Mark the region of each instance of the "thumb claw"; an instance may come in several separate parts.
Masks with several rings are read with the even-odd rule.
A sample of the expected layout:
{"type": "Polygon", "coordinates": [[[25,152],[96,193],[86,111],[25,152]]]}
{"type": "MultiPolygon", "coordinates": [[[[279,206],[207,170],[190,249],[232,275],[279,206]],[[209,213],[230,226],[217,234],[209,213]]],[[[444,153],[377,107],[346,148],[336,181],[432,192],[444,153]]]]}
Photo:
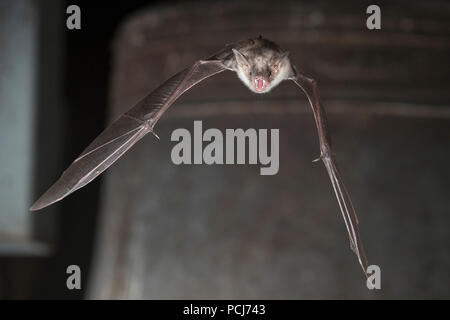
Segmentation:
{"type": "Polygon", "coordinates": [[[160,137],[153,131],[151,131],[154,136],[159,140],[160,140],[160,137]]]}
{"type": "Polygon", "coordinates": [[[314,163],[319,161],[320,159],[321,161],[321,157],[319,157],[311,161],[314,163]]]}

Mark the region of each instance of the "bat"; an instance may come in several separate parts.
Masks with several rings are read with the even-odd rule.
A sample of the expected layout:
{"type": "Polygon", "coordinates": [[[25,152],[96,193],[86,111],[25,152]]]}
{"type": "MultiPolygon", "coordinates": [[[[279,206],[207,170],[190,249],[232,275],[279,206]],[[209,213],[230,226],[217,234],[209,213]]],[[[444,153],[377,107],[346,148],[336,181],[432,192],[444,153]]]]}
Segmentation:
{"type": "Polygon", "coordinates": [[[157,137],[154,128],[159,119],[170,106],[185,92],[200,82],[209,77],[227,70],[236,72],[239,79],[253,92],[260,94],[267,93],[284,80],[292,80],[306,95],[313,112],[317,129],[320,148],[320,157],[314,161],[322,160],[327,171],[343,217],[350,240],[350,247],[357,257],[366,277],[368,264],[360,238],[359,233],[357,216],[341,174],[337,166],[334,154],[331,147],[331,140],[325,112],[320,100],[316,81],[299,73],[291,62],[288,51],[284,51],[275,43],[260,36],[255,39],[243,40],[226,46],[208,59],[197,61],[191,66],[173,76],[145,97],[132,108],[123,114],[100,134],[63,173],[59,179],[34,203],[30,210],[39,210],[60,200],[89,183],[110,166],[129,149],[149,132],[157,137]]]}

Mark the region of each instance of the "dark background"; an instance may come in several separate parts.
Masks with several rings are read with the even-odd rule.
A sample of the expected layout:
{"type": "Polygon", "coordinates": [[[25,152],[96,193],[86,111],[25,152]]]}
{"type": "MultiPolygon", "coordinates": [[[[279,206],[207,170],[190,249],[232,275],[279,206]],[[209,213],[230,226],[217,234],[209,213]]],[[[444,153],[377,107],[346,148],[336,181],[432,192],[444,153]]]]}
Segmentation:
{"type": "MultiPolygon", "coordinates": [[[[35,198],[58,177],[60,173],[85,146],[86,141],[97,135],[106,122],[109,81],[111,62],[111,43],[117,27],[124,17],[130,13],[144,6],[160,3],[162,1],[116,1],[111,3],[100,1],[71,1],[44,0],[37,1],[41,16],[40,25],[40,39],[39,102],[37,142],[39,151],[36,156],[35,198]],[[67,30],[66,25],[66,7],[73,4],[80,6],[82,13],[82,30],[67,30]],[[82,110],[89,110],[89,117],[84,116],[82,110]],[[54,104],[55,101],[63,104],[64,108],[54,104]],[[55,154],[61,156],[55,159],[55,154]]],[[[54,253],[51,257],[33,258],[23,257],[1,258],[2,266],[0,277],[4,286],[3,298],[51,298],[78,299],[83,297],[86,289],[69,291],[65,286],[67,275],[63,270],[75,261],[83,271],[82,278],[84,284],[89,278],[90,264],[98,210],[99,189],[102,182],[101,178],[94,181],[90,190],[84,190],[68,201],[57,205],[53,212],[47,212],[45,217],[35,215],[34,234],[37,239],[47,240],[56,244],[54,253]],[[62,216],[57,212],[66,212],[62,216]]]]}

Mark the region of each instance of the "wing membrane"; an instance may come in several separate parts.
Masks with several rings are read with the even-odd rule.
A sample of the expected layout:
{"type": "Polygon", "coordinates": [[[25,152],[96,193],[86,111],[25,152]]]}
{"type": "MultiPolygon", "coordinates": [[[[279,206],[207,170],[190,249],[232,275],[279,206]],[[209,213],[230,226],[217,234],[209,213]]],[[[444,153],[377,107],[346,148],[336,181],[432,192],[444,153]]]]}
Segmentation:
{"type": "Polygon", "coordinates": [[[331,181],[347,230],[349,236],[351,250],[357,255],[359,263],[367,277],[367,270],[368,264],[359,234],[358,223],[358,219],[354,208],[340,172],[337,166],[334,155],[331,148],[331,141],[328,129],[325,112],[320,102],[317,85],[315,81],[298,73],[292,80],[304,91],[307,96],[314,114],[316,124],[318,132],[321,155],[320,157],[324,164],[331,181]]]}
{"type": "Polygon", "coordinates": [[[220,60],[211,59],[197,62],[192,66],[175,75],[148,95],[108,127],[90,144],[62,175],[33,205],[29,210],[38,210],[58,201],[92,181],[111,165],[146,134],[153,131],[154,126],[162,115],[182,94],[201,81],[227,69],[220,60]]]}

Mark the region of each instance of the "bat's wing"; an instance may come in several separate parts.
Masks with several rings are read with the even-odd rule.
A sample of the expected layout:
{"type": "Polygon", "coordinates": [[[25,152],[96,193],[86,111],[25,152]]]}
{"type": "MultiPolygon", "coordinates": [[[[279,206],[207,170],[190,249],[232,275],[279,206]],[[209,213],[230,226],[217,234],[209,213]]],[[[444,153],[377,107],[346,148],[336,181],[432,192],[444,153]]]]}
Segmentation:
{"type": "Polygon", "coordinates": [[[321,153],[320,158],[323,162],[330,178],[349,235],[351,248],[355,253],[364,272],[367,277],[367,270],[368,264],[360,238],[359,233],[357,216],[349,195],[344,184],[340,171],[337,167],[334,155],[331,148],[331,141],[328,129],[325,111],[320,103],[318,89],[317,85],[315,81],[300,74],[298,74],[291,79],[304,91],[307,96],[314,114],[316,124],[318,132],[321,153]]]}
{"type": "Polygon", "coordinates": [[[33,205],[29,210],[38,210],[56,202],[89,183],[105,170],[146,134],[153,131],[154,126],[165,111],[186,91],[201,81],[211,76],[227,69],[222,63],[221,57],[232,51],[227,49],[207,60],[201,60],[172,77],[144,98],[135,106],[123,115],[102,132],[64,172],[57,182],[50,187],[33,205]]]}

